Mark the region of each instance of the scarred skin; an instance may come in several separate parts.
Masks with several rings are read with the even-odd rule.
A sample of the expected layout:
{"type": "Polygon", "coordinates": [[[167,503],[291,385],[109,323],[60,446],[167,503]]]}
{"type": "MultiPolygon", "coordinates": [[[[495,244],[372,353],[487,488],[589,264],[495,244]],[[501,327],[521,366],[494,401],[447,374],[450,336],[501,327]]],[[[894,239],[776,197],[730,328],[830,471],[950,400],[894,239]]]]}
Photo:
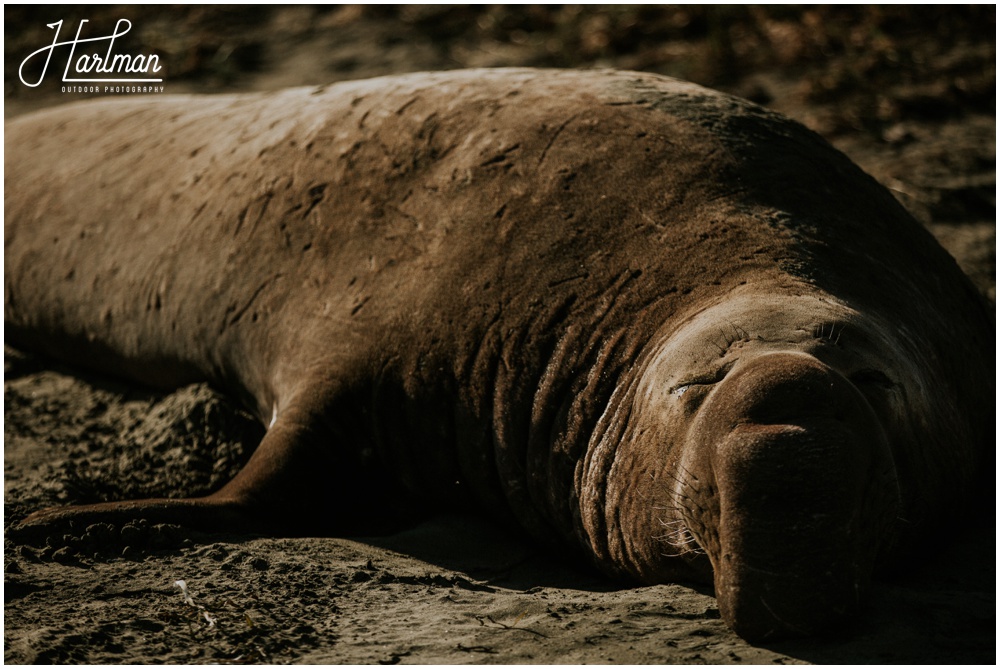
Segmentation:
{"type": "Polygon", "coordinates": [[[5,145],[5,328],[9,343],[163,388],[206,380],[242,399],[270,427],[251,461],[233,481],[209,498],[148,500],[43,510],[26,519],[26,526],[146,518],[204,528],[286,533],[343,531],[389,489],[431,502],[480,505],[541,539],[580,550],[608,573],[649,583],[697,579],[714,584],[724,620],[747,639],[830,632],[855,616],[876,564],[967,507],[992,466],[994,328],[990,314],[952,259],[884,190],[821,139],[791,121],[735,98],[656,75],[606,71],[481,70],[412,75],[255,95],[113,99],[69,105],[7,121],[5,145]]]}

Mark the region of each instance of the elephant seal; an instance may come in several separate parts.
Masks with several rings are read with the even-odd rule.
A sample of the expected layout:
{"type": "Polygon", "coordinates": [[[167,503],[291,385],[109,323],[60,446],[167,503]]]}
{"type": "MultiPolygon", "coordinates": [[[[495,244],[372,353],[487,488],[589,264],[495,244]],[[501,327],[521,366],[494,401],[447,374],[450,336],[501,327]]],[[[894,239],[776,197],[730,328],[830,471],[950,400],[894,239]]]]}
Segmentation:
{"type": "Polygon", "coordinates": [[[665,77],[630,72],[511,70],[426,73],[263,94],[109,100],[66,105],[6,123],[5,325],[9,342],[163,388],[204,379],[240,398],[270,427],[256,452],[236,479],[207,498],[143,500],[44,510],[27,518],[27,525],[145,518],[205,528],[291,533],[337,531],[376,496],[356,479],[370,468],[397,490],[444,503],[477,503],[539,538],[578,548],[606,572],[650,583],[691,579],[714,583],[723,619],[748,640],[829,632],[855,616],[876,564],[963,511],[992,457],[994,327],[988,310],[955,263],[887,192],[828,144],[799,125],[745,101],[665,77]]]}

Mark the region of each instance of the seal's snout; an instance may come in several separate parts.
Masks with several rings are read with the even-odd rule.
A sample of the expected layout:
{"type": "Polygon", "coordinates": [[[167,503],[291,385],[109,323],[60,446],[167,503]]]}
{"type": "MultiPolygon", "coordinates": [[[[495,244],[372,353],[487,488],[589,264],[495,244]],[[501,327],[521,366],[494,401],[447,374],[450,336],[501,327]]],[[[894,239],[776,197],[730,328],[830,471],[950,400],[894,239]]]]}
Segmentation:
{"type": "Polygon", "coordinates": [[[705,403],[696,437],[709,456],[718,491],[719,532],[715,552],[710,550],[720,611],[729,624],[746,639],[757,639],[830,633],[839,629],[856,614],[873,568],[877,544],[868,525],[883,516],[876,478],[883,472],[888,445],[870,405],[846,378],[809,355],[794,352],[765,354],[733,370],[705,403]]]}
{"type": "Polygon", "coordinates": [[[793,352],[782,352],[763,355],[736,369],[726,381],[725,391],[732,403],[730,410],[743,422],[761,425],[776,424],[800,424],[815,419],[829,419],[848,421],[860,414],[872,414],[866,407],[864,398],[845,377],[808,354],[793,352]]]}

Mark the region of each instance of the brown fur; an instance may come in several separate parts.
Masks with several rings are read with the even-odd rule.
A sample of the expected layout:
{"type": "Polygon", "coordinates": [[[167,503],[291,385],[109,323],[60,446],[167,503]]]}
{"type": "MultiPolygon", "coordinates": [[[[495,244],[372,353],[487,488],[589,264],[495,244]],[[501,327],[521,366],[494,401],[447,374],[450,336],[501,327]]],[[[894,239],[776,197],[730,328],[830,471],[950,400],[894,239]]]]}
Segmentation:
{"type": "MultiPolygon", "coordinates": [[[[472,499],[541,538],[580,548],[608,572],[649,581],[714,577],[727,620],[748,636],[820,631],[848,614],[842,602],[799,626],[790,621],[821,585],[810,574],[823,559],[779,562],[801,584],[777,593],[777,581],[727,580],[729,574],[766,569],[771,556],[754,555],[731,570],[727,559],[761,537],[755,500],[793,480],[819,479],[782,503],[855,519],[846,531],[865,555],[842,555],[864,574],[843,577],[860,591],[898,516],[913,530],[958,512],[985,462],[993,426],[992,325],[974,290],[952,260],[886,191],[811,132],[760,107],[692,85],[644,73],[483,70],[403,76],[258,95],[107,100],[56,108],[6,123],[5,325],[11,343],[163,387],[206,379],[244,399],[271,428],[245,471],[216,495],[200,500],[154,500],[43,511],[27,522],[145,517],[210,528],[238,526],[271,531],[334,530],[350,519],[364,490],[354,483],[357,470],[375,466],[396,487],[443,503],[472,499]],[[773,407],[809,397],[768,438],[737,433],[732,425],[768,425],[773,407]],[[845,438],[858,453],[825,475],[826,465],[798,465],[802,447],[840,462],[845,438]],[[755,597],[784,612],[758,624],[742,607],[755,597]],[[826,506],[808,490],[831,490],[826,506]],[[816,406],[839,409],[813,421],[816,406]]],[[[828,530],[803,530],[801,519],[779,518],[793,548],[828,530]]]]}

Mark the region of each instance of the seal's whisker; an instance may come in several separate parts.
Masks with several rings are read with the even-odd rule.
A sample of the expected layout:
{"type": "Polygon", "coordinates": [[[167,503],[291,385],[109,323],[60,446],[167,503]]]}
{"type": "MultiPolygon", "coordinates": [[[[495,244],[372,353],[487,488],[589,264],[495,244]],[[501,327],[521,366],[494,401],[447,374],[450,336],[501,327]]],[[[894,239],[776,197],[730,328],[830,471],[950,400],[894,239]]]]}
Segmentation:
{"type": "Polygon", "coordinates": [[[676,519],[668,521],[665,521],[661,519],[657,519],[659,524],[664,527],[669,527],[677,525],[682,525],[683,521],[680,519],[676,519]]]}
{"type": "MultiPolygon", "coordinates": [[[[667,476],[682,486],[689,488],[696,493],[700,493],[701,492],[698,486],[694,485],[690,480],[685,480],[676,476],[673,472],[667,472],[667,476]]],[[[699,480],[694,476],[688,472],[690,479],[696,482],[699,480]]],[[[677,494],[681,494],[679,491],[677,494]]]]}
{"type": "Polygon", "coordinates": [[[685,524],[680,520],[667,521],[659,521],[663,527],[677,526],[676,528],[666,533],[652,537],[657,541],[678,549],[684,549],[684,553],[702,551],[699,545],[696,538],[685,524]],[[693,549],[689,548],[692,544],[698,547],[693,549]]]}

